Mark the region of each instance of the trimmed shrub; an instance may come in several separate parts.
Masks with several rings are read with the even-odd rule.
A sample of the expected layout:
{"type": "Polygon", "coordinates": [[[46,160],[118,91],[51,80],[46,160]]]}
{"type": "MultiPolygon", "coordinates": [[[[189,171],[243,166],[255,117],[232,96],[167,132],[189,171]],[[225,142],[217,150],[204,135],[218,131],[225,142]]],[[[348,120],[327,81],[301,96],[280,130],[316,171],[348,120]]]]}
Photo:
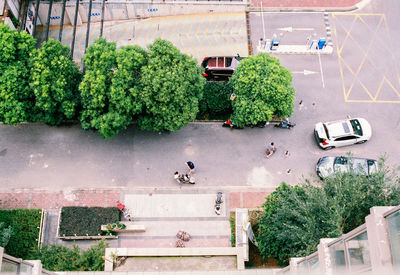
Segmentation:
{"type": "Polygon", "coordinates": [[[2,223],[4,228],[11,228],[11,235],[8,243],[5,247],[5,253],[18,258],[26,258],[32,250],[37,249],[37,241],[39,234],[39,230],[41,214],[41,210],[37,209],[19,209],[15,210],[0,210],[0,223],[2,223]]]}
{"type": "Polygon", "coordinates": [[[105,234],[101,230],[101,225],[118,222],[120,220],[120,216],[119,211],[117,207],[101,208],[103,207],[63,207],[61,211],[61,215],[59,232],[59,236],[95,236],[105,234]]]}
{"type": "Polygon", "coordinates": [[[37,260],[41,260],[44,268],[51,271],[104,271],[104,261],[102,257],[105,255],[105,249],[109,245],[102,240],[97,243],[86,250],[82,250],[75,243],[71,249],[61,245],[56,244],[48,245],[46,244],[41,248],[32,253],[31,258],[37,260]]]}
{"type": "Polygon", "coordinates": [[[206,117],[210,119],[229,118],[232,112],[232,107],[230,97],[233,91],[232,85],[228,82],[206,82],[203,92],[203,97],[199,103],[199,111],[198,118],[202,119],[206,117]]]}

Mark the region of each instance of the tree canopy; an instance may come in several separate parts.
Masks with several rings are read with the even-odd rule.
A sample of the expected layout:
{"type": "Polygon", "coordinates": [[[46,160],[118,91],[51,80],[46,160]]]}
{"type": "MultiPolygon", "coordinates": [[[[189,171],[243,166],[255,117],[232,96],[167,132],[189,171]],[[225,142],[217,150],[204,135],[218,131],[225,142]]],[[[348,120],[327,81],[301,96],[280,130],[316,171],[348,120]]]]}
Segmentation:
{"type": "Polygon", "coordinates": [[[241,61],[230,80],[233,86],[237,98],[232,102],[233,108],[233,113],[231,119],[239,126],[243,126],[246,124],[256,124],[260,122],[271,120],[273,116],[282,117],[289,117],[293,114],[295,90],[291,85],[292,77],[289,70],[280,65],[279,59],[270,56],[264,53],[261,53],[256,56],[251,56],[241,61]]]}
{"type": "Polygon", "coordinates": [[[34,107],[35,103],[34,94],[29,84],[30,72],[31,65],[30,62],[30,54],[35,48],[36,40],[25,31],[19,32],[15,30],[11,30],[9,26],[4,24],[0,24],[0,121],[6,124],[16,125],[21,122],[34,121],[36,118],[34,107]]]}
{"type": "Polygon", "coordinates": [[[116,51],[116,43],[109,43],[102,39],[97,39],[93,45],[89,46],[87,52],[84,57],[84,62],[86,70],[85,75],[80,87],[83,109],[81,116],[81,122],[84,129],[92,128],[98,130],[103,137],[108,138],[112,137],[131,123],[134,115],[139,114],[142,110],[141,86],[140,83],[142,67],[147,63],[147,55],[146,51],[138,46],[130,46],[122,47],[116,51]]]}
{"type": "Polygon", "coordinates": [[[36,101],[36,106],[40,112],[39,116],[41,120],[52,125],[57,125],[66,119],[70,119],[74,117],[79,103],[78,86],[81,79],[81,75],[78,67],[69,54],[69,48],[63,45],[58,41],[52,39],[42,44],[41,48],[35,51],[32,57],[31,86],[34,92],[36,101]]]}
{"type": "Polygon", "coordinates": [[[368,177],[358,175],[353,172],[347,173],[336,173],[333,177],[325,179],[320,186],[313,186],[308,179],[302,185],[290,186],[284,183],[268,196],[263,206],[264,214],[259,223],[257,239],[260,251],[264,258],[275,258],[280,265],[287,265],[290,257],[303,257],[316,251],[320,239],[337,237],[352,230],[365,222],[365,218],[369,213],[371,206],[390,206],[400,204],[400,188],[397,182],[398,178],[395,171],[388,168],[381,159],[379,165],[380,169],[378,173],[368,177]]]}
{"type": "Polygon", "coordinates": [[[145,106],[143,114],[139,117],[138,122],[141,129],[158,131],[162,130],[175,131],[186,125],[197,116],[198,109],[198,103],[202,96],[202,91],[205,81],[201,74],[201,69],[193,58],[181,53],[173,44],[165,40],[157,39],[153,44],[149,46],[148,59],[148,64],[143,67],[142,72],[142,98],[145,106]]]}

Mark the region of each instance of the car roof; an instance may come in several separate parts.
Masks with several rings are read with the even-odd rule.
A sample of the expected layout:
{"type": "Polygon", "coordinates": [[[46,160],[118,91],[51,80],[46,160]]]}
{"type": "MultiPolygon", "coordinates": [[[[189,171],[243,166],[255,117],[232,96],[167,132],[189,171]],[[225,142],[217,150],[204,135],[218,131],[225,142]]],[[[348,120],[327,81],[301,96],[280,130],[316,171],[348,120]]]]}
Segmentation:
{"type": "Polygon", "coordinates": [[[328,122],[324,123],[328,130],[329,134],[330,137],[333,138],[344,136],[352,135],[353,133],[353,129],[349,121],[350,120],[340,120],[338,121],[328,122]]]}

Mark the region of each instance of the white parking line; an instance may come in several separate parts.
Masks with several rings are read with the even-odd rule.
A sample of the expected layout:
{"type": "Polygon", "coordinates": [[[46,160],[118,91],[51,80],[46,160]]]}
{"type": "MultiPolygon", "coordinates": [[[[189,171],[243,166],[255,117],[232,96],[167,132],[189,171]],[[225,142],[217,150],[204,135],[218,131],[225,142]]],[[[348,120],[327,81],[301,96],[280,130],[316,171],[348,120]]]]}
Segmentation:
{"type": "Polygon", "coordinates": [[[321,59],[319,51],[318,50],[318,55],[320,70],[321,77],[322,83],[323,88],[325,88],[324,78],[323,73],[321,59]]]}

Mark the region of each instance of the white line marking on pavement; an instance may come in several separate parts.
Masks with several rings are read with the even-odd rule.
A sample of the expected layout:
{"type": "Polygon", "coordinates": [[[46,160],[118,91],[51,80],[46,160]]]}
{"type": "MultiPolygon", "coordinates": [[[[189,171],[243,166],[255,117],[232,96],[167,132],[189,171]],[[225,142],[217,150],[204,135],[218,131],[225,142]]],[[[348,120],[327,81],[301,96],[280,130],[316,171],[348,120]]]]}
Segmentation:
{"type": "Polygon", "coordinates": [[[306,70],[302,70],[304,71],[294,71],[291,73],[296,74],[302,74],[307,75],[316,74],[317,72],[306,70]]]}
{"type": "Polygon", "coordinates": [[[323,73],[321,60],[320,53],[318,50],[318,56],[320,69],[322,84],[323,88],[325,88],[324,78],[323,73]]]}
{"type": "Polygon", "coordinates": [[[290,26],[288,27],[278,28],[278,30],[289,32],[292,32],[297,30],[298,31],[312,31],[315,29],[313,28],[294,28],[290,26]]]}

